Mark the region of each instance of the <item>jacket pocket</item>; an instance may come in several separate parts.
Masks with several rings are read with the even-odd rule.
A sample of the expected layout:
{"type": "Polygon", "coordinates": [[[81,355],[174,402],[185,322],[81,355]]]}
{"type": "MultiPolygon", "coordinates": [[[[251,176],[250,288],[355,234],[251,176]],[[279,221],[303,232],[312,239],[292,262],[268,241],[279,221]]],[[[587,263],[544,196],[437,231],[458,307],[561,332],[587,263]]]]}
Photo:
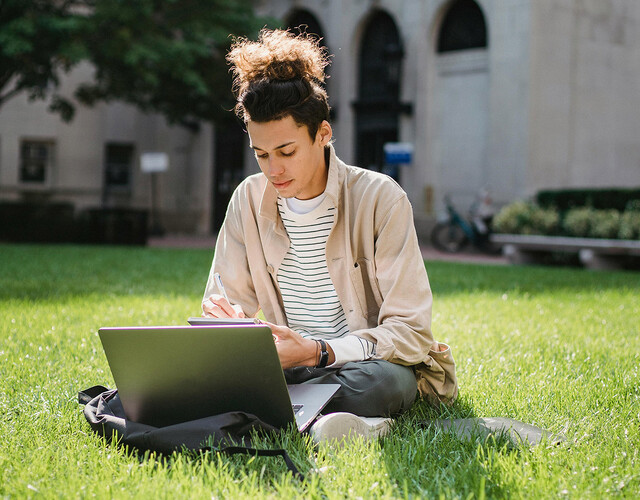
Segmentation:
{"type": "Polygon", "coordinates": [[[382,303],[382,297],[378,287],[372,262],[364,258],[357,260],[350,272],[350,276],[353,288],[359,304],[362,314],[366,318],[377,317],[382,303]]]}

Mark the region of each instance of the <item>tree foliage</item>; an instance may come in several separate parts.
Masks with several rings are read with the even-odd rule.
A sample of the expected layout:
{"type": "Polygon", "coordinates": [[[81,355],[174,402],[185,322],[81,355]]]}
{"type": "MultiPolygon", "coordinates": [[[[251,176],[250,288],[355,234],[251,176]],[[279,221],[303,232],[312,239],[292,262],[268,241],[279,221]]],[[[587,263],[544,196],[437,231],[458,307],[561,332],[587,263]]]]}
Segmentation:
{"type": "Polygon", "coordinates": [[[134,104],[142,110],[160,112],[170,121],[186,123],[190,120],[215,121],[233,106],[228,71],[224,57],[232,35],[252,35],[267,22],[254,16],[250,0],[0,0],[0,107],[11,98],[23,92],[32,100],[50,98],[50,109],[67,121],[71,120],[77,103],[92,105],[100,101],[118,100],[134,104]],[[59,94],[61,77],[83,61],[91,63],[95,69],[93,80],[81,83],[69,97],[59,94]]]}

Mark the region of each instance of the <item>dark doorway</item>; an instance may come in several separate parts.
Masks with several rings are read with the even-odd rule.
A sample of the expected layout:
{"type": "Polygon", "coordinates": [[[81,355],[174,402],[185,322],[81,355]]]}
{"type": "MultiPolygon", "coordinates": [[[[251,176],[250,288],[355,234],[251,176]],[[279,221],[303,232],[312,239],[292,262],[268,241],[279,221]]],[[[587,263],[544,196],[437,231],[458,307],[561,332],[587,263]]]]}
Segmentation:
{"type": "Polygon", "coordinates": [[[213,186],[213,203],[212,232],[217,233],[223,223],[229,201],[234,190],[244,178],[245,134],[243,124],[235,117],[216,124],[214,151],[213,186]]]}
{"type": "Polygon", "coordinates": [[[400,113],[411,111],[411,106],[400,102],[401,66],[403,50],[396,24],[388,14],[378,11],[372,15],[366,27],[360,47],[358,81],[358,101],[354,103],[356,114],[356,157],[358,166],[385,172],[397,179],[397,171],[385,168],[383,147],[386,142],[394,142],[398,140],[399,118],[400,113]]]}
{"type": "MultiPolygon", "coordinates": [[[[328,49],[324,33],[319,21],[311,12],[303,9],[296,9],[287,17],[286,26],[295,34],[299,34],[306,33],[318,39],[320,46],[324,47],[328,49]]],[[[325,69],[326,79],[323,86],[330,96],[330,79],[331,65],[328,65],[325,69]]],[[[332,120],[335,118],[335,111],[333,106],[330,111],[330,116],[332,120]]]]}

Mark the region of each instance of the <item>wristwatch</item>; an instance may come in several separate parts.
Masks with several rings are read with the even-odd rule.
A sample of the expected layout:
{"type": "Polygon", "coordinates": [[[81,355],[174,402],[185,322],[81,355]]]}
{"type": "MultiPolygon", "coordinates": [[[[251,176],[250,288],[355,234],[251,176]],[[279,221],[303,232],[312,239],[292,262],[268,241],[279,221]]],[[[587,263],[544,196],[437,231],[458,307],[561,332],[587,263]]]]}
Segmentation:
{"type": "Polygon", "coordinates": [[[327,366],[329,355],[327,348],[326,342],[323,340],[316,340],[320,345],[320,357],[319,362],[316,368],[323,368],[327,366]]]}

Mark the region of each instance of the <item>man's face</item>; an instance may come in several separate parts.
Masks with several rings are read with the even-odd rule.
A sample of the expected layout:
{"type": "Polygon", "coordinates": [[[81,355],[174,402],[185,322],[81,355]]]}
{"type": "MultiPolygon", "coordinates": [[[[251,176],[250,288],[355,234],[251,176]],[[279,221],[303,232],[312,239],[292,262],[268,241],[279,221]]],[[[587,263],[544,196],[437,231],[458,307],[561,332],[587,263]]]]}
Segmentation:
{"type": "Polygon", "coordinates": [[[281,196],[285,198],[311,199],[323,193],[325,189],[327,180],[327,167],[325,163],[324,149],[331,139],[332,131],[328,122],[324,120],[318,129],[315,140],[311,139],[306,126],[298,126],[290,115],[282,119],[263,123],[249,121],[246,126],[250,139],[250,146],[254,150],[259,167],[281,196]]]}

